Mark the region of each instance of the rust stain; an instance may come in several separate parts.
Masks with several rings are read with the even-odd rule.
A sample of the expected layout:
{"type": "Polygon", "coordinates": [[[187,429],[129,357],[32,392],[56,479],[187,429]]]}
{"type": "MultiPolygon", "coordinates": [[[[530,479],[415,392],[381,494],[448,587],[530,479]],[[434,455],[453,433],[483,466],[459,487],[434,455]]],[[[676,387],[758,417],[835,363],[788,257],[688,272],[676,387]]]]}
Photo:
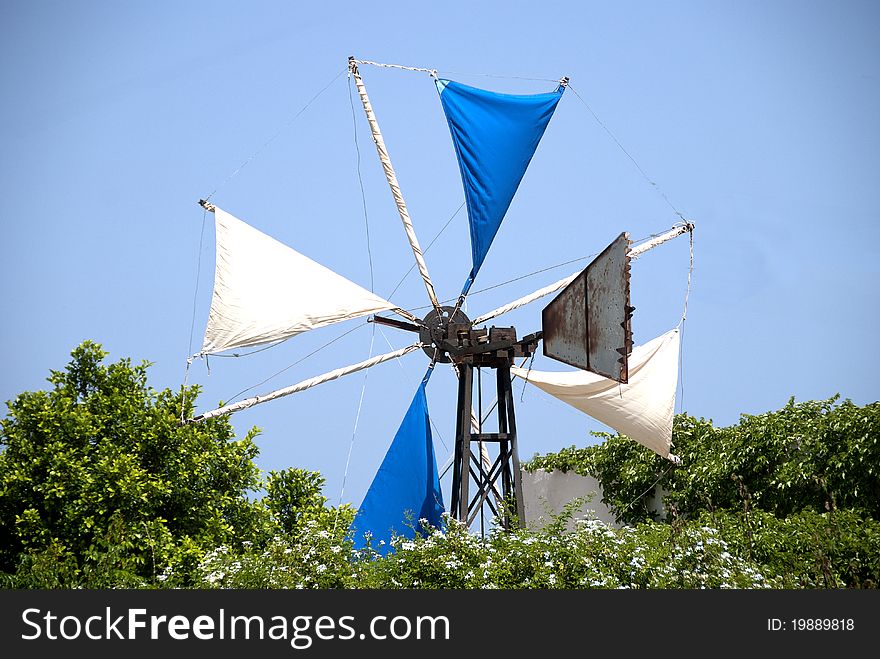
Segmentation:
{"type": "Polygon", "coordinates": [[[544,355],[623,383],[628,381],[628,356],[632,349],[631,315],[634,309],[630,303],[630,261],[628,253],[630,243],[628,235],[625,231],[619,235],[584,271],[545,308],[542,315],[544,338],[544,355]]]}

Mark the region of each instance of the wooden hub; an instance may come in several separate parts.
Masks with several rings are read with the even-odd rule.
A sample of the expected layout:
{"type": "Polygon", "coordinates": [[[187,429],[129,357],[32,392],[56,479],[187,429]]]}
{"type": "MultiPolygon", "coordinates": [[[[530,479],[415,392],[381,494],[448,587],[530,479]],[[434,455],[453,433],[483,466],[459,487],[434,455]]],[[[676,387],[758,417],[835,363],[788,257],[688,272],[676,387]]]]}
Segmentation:
{"type": "Polygon", "coordinates": [[[432,359],[437,355],[436,361],[442,363],[449,363],[453,361],[447,353],[450,343],[455,344],[455,337],[459,331],[469,331],[472,325],[465,313],[450,306],[445,306],[440,309],[440,314],[434,309],[423,318],[424,327],[420,329],[419,336],[420,340],[428,346],[422,349],[432,359]]]}

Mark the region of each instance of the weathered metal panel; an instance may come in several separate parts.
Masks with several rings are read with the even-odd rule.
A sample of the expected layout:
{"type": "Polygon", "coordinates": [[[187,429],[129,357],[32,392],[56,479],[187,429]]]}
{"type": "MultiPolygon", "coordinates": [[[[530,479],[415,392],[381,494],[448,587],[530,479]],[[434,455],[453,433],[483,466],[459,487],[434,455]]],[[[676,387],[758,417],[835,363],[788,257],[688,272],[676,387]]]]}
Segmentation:
{"type": "Polygon", "coordinates": [[[544,355],[582,369],[589,369],[589,363],[587,354],[586,291],[587,271],[585,270],[544,308],[542,313],[543,349],[544,355]]]}
{"type": "Polygon", "coordinates": [[[587,326],[589,370],[620,382],[628,382],[628,356],[632,349],[630,293],[630,272],[628,250],[630,242],[625,231],[603,251],[586,269],[587,285],[587,326]]]}
{"type": "Polygon", "coordinates": [[[628,251],[630,242],[625,231],[617,238],[567,287],[545,308],[542,315],[544,339],[544,355],[623,383],[628,381],[628,356],[632,349],[631,317],[633,309],[630,305],[630,271],[628,251]]]}

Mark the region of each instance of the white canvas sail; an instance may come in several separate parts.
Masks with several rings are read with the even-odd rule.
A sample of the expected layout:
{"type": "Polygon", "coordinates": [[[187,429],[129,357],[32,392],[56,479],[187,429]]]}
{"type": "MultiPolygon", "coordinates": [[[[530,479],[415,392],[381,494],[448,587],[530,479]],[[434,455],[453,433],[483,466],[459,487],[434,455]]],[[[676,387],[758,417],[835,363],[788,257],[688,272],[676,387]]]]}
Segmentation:
{"type": "Polygon", "coordinates": [[[678,378],[679,331],[674,329],[634,349],[629,359],[629,382],[623,384],[586,371],[550,372],[539,372],[513,367],[510,372],[543,390],[670,460],[677,461],[676,457],[670,453],[675,400],[678,378]]]}
{"type": "Polygon", "coordinates": [[[216,238],[216,265],[213,297],[202,349],[203,354],[263,344],[291,337],[312,329],[394,308],[394,304],[376,295],[254,228],[219,208],[215,208],[216,238]]]}

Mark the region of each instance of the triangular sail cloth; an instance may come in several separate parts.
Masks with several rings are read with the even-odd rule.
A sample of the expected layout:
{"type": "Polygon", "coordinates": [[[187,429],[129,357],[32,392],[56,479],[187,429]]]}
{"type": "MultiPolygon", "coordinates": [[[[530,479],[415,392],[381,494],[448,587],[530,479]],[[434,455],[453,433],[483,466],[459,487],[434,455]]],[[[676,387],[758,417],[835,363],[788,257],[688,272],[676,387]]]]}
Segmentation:
{"type": "Polygon", "coordinates": [[[210,354],[230,349],[258,345],[287,338],[315,328],[397,307],[392,303],[379,297],[217,207],[214,212],[216,227],[216,265],[213,298],[201,353],[210,354]]]}
{"type": "Polygon", "coordinates": [[[664,457],[677,461],[676,457],[670,454],[676,389],[678,380],[679,331],[674,329],[640,346],[634,348],[629,358],[629,382],[623,384],[586,371],[552,372],[538,372],[520,368],[512,368],[511,372],[559,399],[580,410],[664,457]]]}
{"type": "Polygon", "coordinates": [[[554,92],[530,95],[519,95],[495,93],[447,80],[437,80],[441,103],[449,125],[462,177],[468,214],[472,249],[472,269],[465,287],[465,293],[476,276],[564,90],[561,83],[554,92]]]}
{"type": "Polygon", "coordinates": [[[352,524],[355,547],[362,548],[366,546],[366,532],[371,534],[370,546],[381,554],[389,553],[392,534],[412,538],[420,528],[420,520],[425,519],[434,527],[441,527],[444,506],[429,421],[425,388],[430,375],[430,369],[419,387],[352,524]]]}

